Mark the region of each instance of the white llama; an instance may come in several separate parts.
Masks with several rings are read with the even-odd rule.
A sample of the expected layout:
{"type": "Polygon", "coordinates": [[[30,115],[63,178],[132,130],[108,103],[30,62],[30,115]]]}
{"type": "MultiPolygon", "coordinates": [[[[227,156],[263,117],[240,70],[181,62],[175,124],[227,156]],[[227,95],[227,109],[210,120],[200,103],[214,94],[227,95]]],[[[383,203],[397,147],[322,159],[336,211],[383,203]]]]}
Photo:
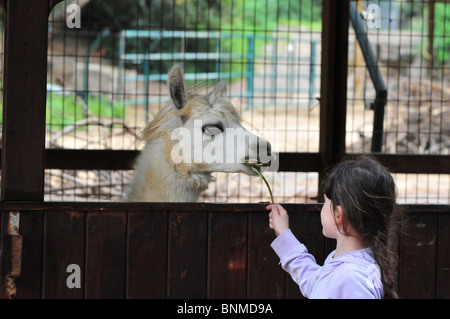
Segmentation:
{"type": "Polygon", "coordinates": [[[135,163],[135,172],[125,199],[131,201],[162,202],[195,202],[213,179],[211,172],[243,172],[250,175],[256,175],[250,166],[269,166],[273,156],[268,142],[251,133],[242,127],[238,113],[227,97],[226,86],[223,82],[219,82],[211,92],[205,95],[198,95],[192,90],[187,91],[183,72],[180,66],[176,65],[169,71],[168,88],[171,102],[159,112],[143,131],[145,146],[135,163]]]}

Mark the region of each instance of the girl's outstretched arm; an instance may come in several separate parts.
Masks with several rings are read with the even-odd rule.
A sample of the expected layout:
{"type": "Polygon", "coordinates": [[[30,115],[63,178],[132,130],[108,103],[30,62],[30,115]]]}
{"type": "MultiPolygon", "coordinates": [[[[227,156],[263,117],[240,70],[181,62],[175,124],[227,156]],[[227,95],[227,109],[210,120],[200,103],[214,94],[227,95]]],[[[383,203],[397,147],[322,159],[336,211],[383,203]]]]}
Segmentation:
{"type": "Polygon", "coordinates": [[[271,244],[272,248],[279,257],[282,268],[291,275],[292,279],[298,284],[303,295],[307,297],[311,295],[313,284],[315,282],[313,274],[320,268],[313,256],[309,254],[305,246],[298,241],[289,228],[289,218],[287,213],[282,206],[276,204],[267,206],[267,209],[272,211],[269,214],[269,227],[274,230],[277,237],[271,244]]]}
{"type": "Polygon", "coordinates": [[[289,229],[289,217],[286,211],[281,205],[277,204],[271,204],[266,207],[267,210],[272,210],[269,214],[269,227],[275,231],[276,236],[277,236],[282,233],[286,230],[289,229]]]}

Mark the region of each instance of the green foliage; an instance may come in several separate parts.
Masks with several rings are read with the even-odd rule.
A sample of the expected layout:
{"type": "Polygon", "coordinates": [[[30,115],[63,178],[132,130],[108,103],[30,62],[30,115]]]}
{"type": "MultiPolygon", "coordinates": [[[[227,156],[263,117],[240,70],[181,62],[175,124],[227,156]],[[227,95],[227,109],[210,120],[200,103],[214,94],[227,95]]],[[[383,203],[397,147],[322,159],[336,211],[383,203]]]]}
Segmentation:
{"type": "MultiPolygon", "coordinates": [[[[417,48],[422,56],[428,58],[428,45],[429,39],[428,34],[429,12],[429,2],[401,2],[399,9],[402,23],[401,24],[401,29],[406,31],[412,30],[423,35],[421,43],[417,48]]],[[[433,53],[436,61],[442,66],[450,62],[450,3],[445,3],[435,2],[434,17],[433,53]]]]}
{"type": "Polygon", "coordinates": [[[81,98],[73,94],[67,95],[52,92],[47,95],[47,108],[46,117],[47,127],[53,130],[60,130],[81,120],[90,116],[95,116],[102,117],[123,119],[125,115],[125,107],[119,103],[110,104],[105,97],[97,97],[89,96],[87,107],[81,98]]]}
{"type": "Polygon", "coordinates": [[[450,61],[450,4],[442,3],[435,3],[435,16],[434,37],[433,39],[436,50],[436,58],[442,66],[450,61]]]}
{"type": "Polygon", "coordinates": [[[243,1],[225,0],[220,3],[228,12],[223,15],[225,21],[222,21],[223,29],[227,29],[268,32],[273,32],[277,30],[279,26],[283,25],[288,26],[302,26],[315,31],[321,22],[321,1],[305,0],[301,1],[281,0],[263,0],[243,1]]]}
{"type": "MultiPolygon", "coordinates": [[[[242,35],[241,37],[235,37],[221,40],[222,52],[229,52],[235,55],[246,55],[247,53],[254,54],[255,58],[262,54],[266,45],[272,41],[272,37],[278,36],[283,38],[284,34],[278,29],[282,26],[287,28],[302,27],[308,30],[316,31],[321,29],[321,1],[305,0],[301,1],[281,0],[258,0],[246,1],[224,0],[221,2],[222,10],[222,18],[220,21],[220,30],[223,32],[228,32],[242,35]],[[243,35],[255,37],[253,52],[249,52],[249,39],[243,35]]],[[[224,65],[224,70],[240,73],[246,71],[248,59],[245,58],[241,59],[234,59],[230,66],[224,65]]]]}
{"type": "MultiPolygon", "coordinates": [[[[46,123],[48,128],[52,130],[60,130],[67,126],[72,125],[81,120],[90,116],[96,116],[101,117],[123,119],[125,116],[125,107],[120,103],[111,103],[104,97],[100,97],[88,96],[88,107],[86,108],[83,100],[73,94],[65,95],[58,93],[52,92],[47,94],[46,111],[46,123]]],[[[2,101],[0,101],[0,123],[2,123],[2,112],[3,106],[2,101]]]]}

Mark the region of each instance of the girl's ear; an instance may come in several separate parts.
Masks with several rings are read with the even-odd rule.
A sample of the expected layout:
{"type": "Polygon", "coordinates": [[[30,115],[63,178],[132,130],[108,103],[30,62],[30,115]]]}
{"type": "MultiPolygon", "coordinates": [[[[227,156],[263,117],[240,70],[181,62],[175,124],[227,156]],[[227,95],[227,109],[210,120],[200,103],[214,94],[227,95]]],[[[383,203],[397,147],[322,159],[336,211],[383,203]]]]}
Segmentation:
{"type": "Polygon", "coordinates": [[[339,226],[343,226],[344,221],[343,220],[343,211],[342,206],[338,205],[335,209],[334,216],[336,225],[339,226]]]}

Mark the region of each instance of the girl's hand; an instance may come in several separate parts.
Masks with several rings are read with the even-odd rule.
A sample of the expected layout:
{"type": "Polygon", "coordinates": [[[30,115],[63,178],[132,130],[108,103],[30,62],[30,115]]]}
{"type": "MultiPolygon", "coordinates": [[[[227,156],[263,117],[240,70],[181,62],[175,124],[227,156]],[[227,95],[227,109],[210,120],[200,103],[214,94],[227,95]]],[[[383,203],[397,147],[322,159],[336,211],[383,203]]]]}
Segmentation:
{"type": "Polygon", "coordinates": [[[286,211],[281,205],[277,204],[271,204],[266,207],[267,210],[272,210],[269,214],[269,227],[275,231],[276,236],[277,236],[286,230],[289,229],[289,217],[286,211]]]}

